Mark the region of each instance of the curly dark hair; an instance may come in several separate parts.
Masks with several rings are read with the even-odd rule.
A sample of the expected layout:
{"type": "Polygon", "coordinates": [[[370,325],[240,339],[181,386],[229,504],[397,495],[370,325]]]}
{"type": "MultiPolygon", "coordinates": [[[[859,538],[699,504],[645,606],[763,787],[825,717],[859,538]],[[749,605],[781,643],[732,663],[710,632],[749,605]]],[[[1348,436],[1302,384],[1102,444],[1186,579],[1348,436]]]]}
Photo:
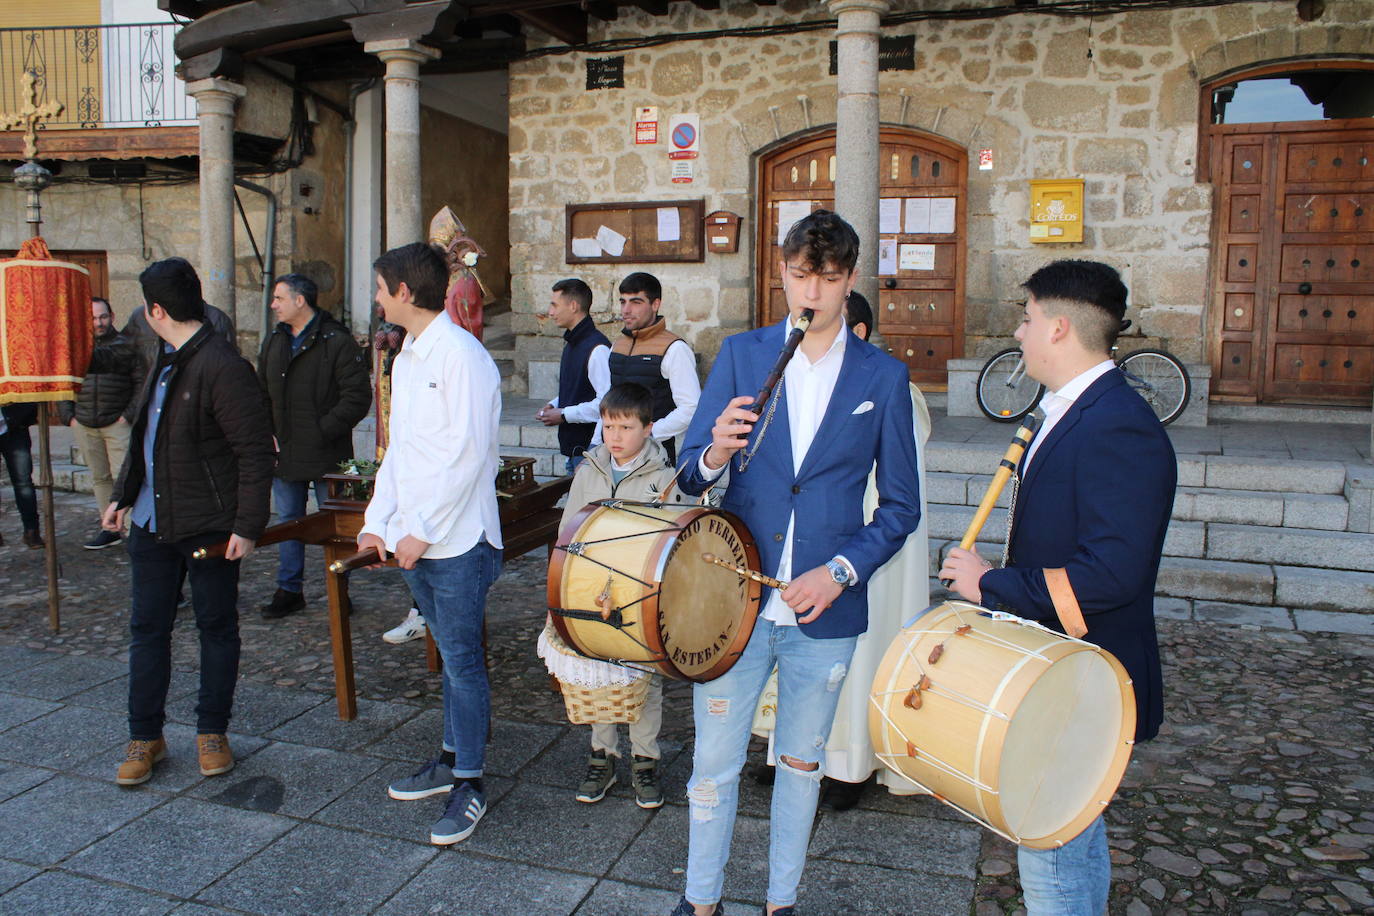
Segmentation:
{"type": "Polygon", "coordinates": [[[830,266],[850,273],[854,270],[859,255],[860,243],[857,233],[849,223],[833,211],[819,209],[793,224],[786,234],[782,247],[782,259],[788,263],[800,255],[806,267],[815,272],[820,272],[830,266]]]}

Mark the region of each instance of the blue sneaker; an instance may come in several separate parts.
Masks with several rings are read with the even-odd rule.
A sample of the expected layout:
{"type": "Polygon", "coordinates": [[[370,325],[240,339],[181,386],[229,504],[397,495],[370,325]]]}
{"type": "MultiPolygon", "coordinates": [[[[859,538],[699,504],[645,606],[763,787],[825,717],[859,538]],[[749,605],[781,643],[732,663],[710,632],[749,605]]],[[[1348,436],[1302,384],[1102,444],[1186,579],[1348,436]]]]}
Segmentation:
{"type": "Polygon", "coordinates": [[[474,830],[486,810],[484,794],[475,790],[469,782],[463,781],[452,787],[442,817],[432,825],[430,839],[433,845],[451,845],[466,839],[474,830]]]}
{"type": "MultiPolygon", "coordinates": [[[[692,904],[683,895],[670,916],[695,916],[695,910],[692,904]]],[[[725,910],[722,903],[718,901],[713,912],[713,916],[725,916],[725,910]]]]}
{"type": "Polygon", "coordinates": [[[453,787],[453,776],[451,768],[443,764],[436,758],[426,764],[415,773],[391,784],[388,788],[388,796],[397,800],[416,800],[448,792],[453,787]]]}

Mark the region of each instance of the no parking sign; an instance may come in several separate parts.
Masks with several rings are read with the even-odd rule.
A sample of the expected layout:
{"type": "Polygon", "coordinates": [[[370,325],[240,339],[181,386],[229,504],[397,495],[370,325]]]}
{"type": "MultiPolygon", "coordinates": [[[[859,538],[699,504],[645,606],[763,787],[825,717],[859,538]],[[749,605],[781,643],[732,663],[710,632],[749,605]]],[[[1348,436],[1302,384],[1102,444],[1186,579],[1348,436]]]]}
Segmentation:
{"type": "Polygon", "coordinates": [[[699,115],[694,114],[673,115],[670,120],[669,141],[669,159],[698,159],[700,142],[699,115]]]}

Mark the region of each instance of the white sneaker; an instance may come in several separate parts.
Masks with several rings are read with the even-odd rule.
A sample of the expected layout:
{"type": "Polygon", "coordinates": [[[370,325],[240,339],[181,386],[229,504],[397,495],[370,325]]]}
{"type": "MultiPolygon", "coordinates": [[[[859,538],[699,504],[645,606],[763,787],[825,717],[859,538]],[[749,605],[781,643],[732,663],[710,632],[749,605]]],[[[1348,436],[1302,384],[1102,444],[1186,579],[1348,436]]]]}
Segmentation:
{"type": "Polygon", "coordinates": [[[398,625],[382,634],[382,639],[391,644],[402,644],[417,639],[423,638],[426,632],[426,626],[425,621],[418,608],[412,607],[407,617],[398,625]]]}

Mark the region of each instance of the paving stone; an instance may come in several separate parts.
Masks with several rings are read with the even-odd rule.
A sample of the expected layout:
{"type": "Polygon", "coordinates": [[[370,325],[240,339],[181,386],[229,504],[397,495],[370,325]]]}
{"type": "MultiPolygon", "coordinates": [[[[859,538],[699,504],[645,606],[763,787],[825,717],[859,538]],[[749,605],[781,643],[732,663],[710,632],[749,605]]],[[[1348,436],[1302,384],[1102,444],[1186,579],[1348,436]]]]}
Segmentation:
{"type": "MultiPolygon", "coordinates": [[[[630,914],[666,914],[673,910],[681,896],[681,890],[654,889],[616,881],[604,879],[597,883],[591,895],[574,911],[576,916],[626,916],[630,914]]],[[[727,913],[751,912],[756,908],[745,903],[733,901],[727,898],[723,903],[727,913]]]]}
{"type": "Polygon", "coordinates": [[[437,853],[436,847],[358,833],[307,823],[297,827],[199,894],[197,900],[273,916],[318,916],[325,913],[369,913],[415,876],[437,853]]]}
{"type": "Polygon", "coordinates": [[[166,800],[166,796],[151,792],[131,792],[107,782],[100,783],[59,774],[51,779],[0,804],[0,847],[8,858],[40,865],[50,865],[121,827],[129,821],[166,800]]]}
{"type": "Polygon", "coordinates": [[[7,693],[0,693],[0,732],[12,727],[32,720],[59,708],[59,703],[7,693]]]}
{"type": "Polygon", "coordinates": [[[10,729],[0,735],[0,758],[26,764],[64,769],[128,737],[126,717],[106,711],[76,707],[63,707],[51,713],[10,729]]]}
{"type": "Polygon", "coordinates": [[[867,790],[861,797],[857,807],[861,810],[868,810],[894,813],[912,817],[952,821],[959,824],[968,824],[973,823],[966,815],[954,808],[937,800],[933,796],[921,794],[899,794],[891,792],[885,787],[867,790]]]}
{"type": "MultiPolygon", "coordinates": [[[[65,698],[66,704],[107,710],[125,715],[128,709],[128,694],[127,677],[119,677],[65,698]]],[[[174,670],[170,681],[166,707],[169,718],[175,719],[174,711],[179,701],[188,696],[199,692],[199,671],[174,670]]]]}
{"type": "Polygon", "coordinates": [[[1200,487],[1204,485],[1206,468],[1206,458],[1199,455],[1189,455],[1180,452],[1177,457],[1178,477],[1178,487],[1200,487]]]}
{"type": "MultiPolygon", "coordinates": [[[[163,733],[167,746],[167,753],[163,760],[155,765],[153,778],[134,791],[143,789],[160,792],[181,792],[206,779],[200,772],[195,742],[196,730],[191,726],[169,723],[164,728],[163,733]]],[[[118,766],[125,758],[128,736],[122,736],[118,741],[75,766],[71,771],[79,775],[102,781],[111,781],[118,766]]],[[[230,732],[228,736],[237,767],[268,743],[263,739],[230,732]]]]}
{"type": "Polygon", "coordinates": [[[1340,531],[1317,531],[1283,528],[1264,530],[1242,525],[1209,524],[1207,535],[1207,557],[1216,559],[1304,566],[1320,561],[1329,567],[1344,570],[1374,571],[1374,536],[1340,531]]]}
{"type": "Polygon", "coordinates": [[[1238,490],[1340,494],[1345,484],[1346,468],[1345,463],[1333,461],[1298,461],[1282,458],[1252,457],[1231,457],[1229,448],[1226,456],[1209,456],[1206,461],[1205,486],[1238,490]]]}
{"type": "Polygon", "coordinates": [[[1196,859],[1159,847],[1152,847],[1144,854],[1143,859],[1148,863],[1171,873],[1184,877],[1193,878],[1199,876],[1202,872],[1202,866],[1196,859]]]}
{"type": "Polygon", "coordinates": [[[10,674],[14,674],[20,671],[32,668],[43,663],[54,659],[56,653],[20,646],[0,646],[0,669],[10,674]]]}
{"type": "Polygon", "coordinates": [[[126,666],[108,659],[79,656],[59,656],[51,660],[19,671],[3,671],[0,675],[0,690],[18,694],[52,700],[62,699],[96,685],[124,676],[127,670],[126,666]]]}
{"type": "Polygon", "coordinates": [[[1154,614],[1157,619],[1192,620],[1192,603],[1185,599],[1177,598],[1157,597],[1154,602],[1154,614]]]}
{"type": "Polygon", "coordinates": [[[194,796],[219,804],[268,813],[307,817],[322,808],[378,769],[382,763],[375,758],[278,741],[266,747],[235,767],[230,773],[204,781],[191,791],[194,796]]]}
{"type": "Polygon", "coordinates": [[[1194,618],[1201,621],[1234,625],[1246,625],[1272,629],[1293,630],[1293,623],[1287,609],[1283,608],[1235,604],[1207,601],[1195,601],[1193,610],[1194,618]]]}
{"type": "Polygon", "coordinates": [[[909,817],[854,809],[844,812],[823,812],[817,819],[808,852],[809,857],[973,878],[973,864],[977,858],[981,839],[980,828],[970,823],[960,824],[950,821],[909,817]]]}
{"type": "Polygon", "coordinates": [[[410,916],[417,913],[451,913],[457,901],[480,901],[481,916],[526,916],[537,913],[551,915],[573,913],[595,883],[595,878],[471,855],[458,848],[454,853],[437,856],[378,911],[378,915],[410,916]]]}
{"type": "MultiPolygon", "coordinates": [[[[687,807],[666,806],[657,811],[654,817],[619,859],[608,877],[654,886],[681,893],[685,880],[682,870],[686,867],[690,816],[687,807]]],[[[724,897],[747,901],[755,907],[761,904],[766,894],[767,874],[768,820],[739,814],[736,819],[730,857],[726,867],[724,889],[724,897]]],[[[823,908],[815,912],[829,912],[823,908]]]]}
{"type": "Polygon", "coordinates": [[[967,913],[974,894],[973,880],[926,872],[916,872],[824,860],[809,860],[799,890],[797,909],[800,913],[825,914],[829,916],[873,916],[878,913],[908,916],[948,916],[955,913],[967,913]]]}
{"type": "Polygon", "coordinates": [[[29,767],[16,764],[0,763],[0,802],[26,791],[50,778],[55,774],[52,770],[29,767]]]}
{"type": "Polygon", "coordinates": [[[1309,529],[1319,529],[1339,531],[1346,530],[1349,522],[1350,503],[1344,495],[1286,494],[1283,500],[1283,525],[1288,528],[1309,529]]]}
{"type": "MultiPolygon", "coordinates": [[[[0,896],[18,885],[40,873],[41,869],[0,858],[0,896]]],[[[0,901],[0,912],[4,912],[7,906],[2,898],[0,901]]]]}
{"type": "Polygon", "coordinates": [[[346,722],[338,718],[336,704],[332,701],[317,705],[283,725],[265,734],[268,738],[318,747],[327,747],[339,750],[356,750],[369,744],[419,713],[419,707],[393,702],[382,702],[358,698],[358,718],[346,722]]]}
{"type": "MultiPolygon", "coordinates": [[[[337,718],[337,708],[331,696],[313,692],[241,681],[236,685],[231,726],[235,732],[252,735],[265,735],[293,719],[319,706],[326,705],[328,714],[337,718]]],[[[198,701],[198,683],[196,690],[168,704],[168,715],[170,719],[191,724],[196,722],[195,708],[198,701]]]]}
{"type": "Polygon", "coordinates": [[[179,902],[144,891],[111,885],[74,875],[54,871],[41,874],[0,897],[0,914],[48,914],[69,913],[84,916],[156,916],[170,912],[179,902]]]}
{"type": "Polygon", "coordinates": [[[172,916],[237,916],[233,911],[198,903],[186,903],[172,911],[172,916]]]}
{"type": "Polygon", "coordinates": [[[1374,612],[1374,573],[1286,566],[1275,566],[1274,571],[1276,581],[1274,603],[1287,607],[1344,612],[1374,612]]]}
{"type": "MultiPolygon", "coordinates": [[[[427,841],[429,827],[439,816],[446,801],[443,795],[417,801],[397,801],[387,796],[387,787],[391,782],[415,772],[416,765],[411,763],[390,762],[352,787],[340,797],[312,816],[313,820],[342,827],[371,832],[413,841],[427,841]]],[[[515,786],[514,780],[489,775],[484,777],[483,784],[489,809],[515,786]]],[[[480,829],[485,829],[488,821],[484,818],[480,829]]]]}
{"type": "MultiPolygon", "coordinates": [[[[1204,599],[1258,605],[1271,604],[1274,599],[1274,573],[1268,565],[1175,557],[1165,557],[1161,563],[1156,589],[1158,594],[1183,598],[1204,599]]],[[[1280,603],[1291,606],[1280,597],[1280,603]]]]}
{"type": "Polygon", "coordinates": [[[1374,614],[1301,609],[1294,609],[1294,617],[1298,631],[1341,633],[1368,636],[1374,636],[1374,614]]]}
{"type": "Polygon", "coordinates": [[[968,485],[971,475],[939,472],[926,474],[926,490],[924,494],[928,504],[940,504],[963,505],[967,504],[968,494],[968,485]]]}
{"type": "Polygon", "coordinates": [[[297,825],[292,819],[251,811],[235,810],[188,798],[176,798],[129,824],[63,863],[66,869],[99,878],[112,880],[180,897],[190,897],[297,825]],[[205,854],[187,854],[200,847],[205,854]]]}
{"type": "Polygon", "coordinates": [[[1206,538],[1206,525],[1202,522],[1173,520],[1167,529],[1163,552],[1165,556],[1200,557],[1204,555],[1206,538]]]}
{"type": "Polygon", "coordinates": [[[1223,490],[1180,486],[1176,492],[1172,518],[1182,520],[1268,526],[1283,525],[1285,501],[1283,496],[1274,493],[1246,490],[1223,490]]]}

